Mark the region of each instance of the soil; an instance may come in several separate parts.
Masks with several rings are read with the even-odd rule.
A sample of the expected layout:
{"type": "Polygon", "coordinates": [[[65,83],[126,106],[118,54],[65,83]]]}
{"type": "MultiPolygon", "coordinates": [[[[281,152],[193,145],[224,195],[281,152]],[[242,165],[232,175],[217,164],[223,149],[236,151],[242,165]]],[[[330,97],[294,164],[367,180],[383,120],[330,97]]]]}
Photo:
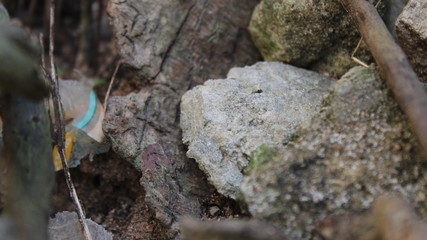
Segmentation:
{"type": "MultiPolygon", "coordinates": [[[[92,163],[87,159],[82,161],[80,166],[71,170],[71,175],[81,201],[86,211],[87,217],[104,226],[109,231],[114,234],[116,239],[166,239],[162,232],[162,226],[154,220],[148,207],[143,201],[144,192],[139,183],[140,174],[130,164],[115,157],[113,151],[109,153],[97,156],[92,163]]],[[[61,170],[56,176],[56,185],[54,191],[54,212],[67,211],[74,211],[75,207],[69,196],[68,190],[65,180],[64,175],[61,170]]]]}
{"type": "MultiPolygon", "coordinates": [[[[168,239],[164,227],[154,218],[153,213],[144,201],[144,191],[139,182],[141,175],[131,164],[117,157],[112,151],[95,157],[92,163],[87,159],[82,160],[80,166],[71,170],[71,175],[81,201],[85,209],[87,217],[102,225],[109,231],[114,234],[114,239],[168,239]]],[[[221,194],[215,193],[204,201],[203,205],[205,214],[202,218],[204,220],[213,220],[244,217],[240,212],[238,204],[230,199],[224,198],[221,194]]],[[[74,205],[69,195],[63,172],[59,171],[56,175],[56,184],[54,190],[54,204],[52,214],[52,218],[55,213],[63,211],[74,211],[74,205]]]]}

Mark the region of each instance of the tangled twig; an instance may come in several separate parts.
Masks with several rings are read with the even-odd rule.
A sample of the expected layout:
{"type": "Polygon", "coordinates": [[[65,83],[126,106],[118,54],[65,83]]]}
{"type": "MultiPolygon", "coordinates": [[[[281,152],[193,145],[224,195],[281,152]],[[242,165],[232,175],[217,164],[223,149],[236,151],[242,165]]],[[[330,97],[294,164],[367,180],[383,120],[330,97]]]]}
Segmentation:
{"type": "Polygon", "coordinates": [[[61,115],[62,109],[61,98],[59,93],[59,89],[57,76],[54,61],[54,20],[55,4],[55,0],[51,0],[50,9],[49,36],[49,47],[50,69],[50,79],[52,87],[52,96],[54,111],[55,120],[54,133],[54,138],[63,167],[67,185],[69,189],[71,197],[73,201],[76,206],[77,213],[83,230],[83,234],[87,240],[92,240],[91,233],[90,235],[89,229],[86,223],[86,218],[73,183],[66,159],[65,152],[65,130],[63,118],[62,113],[61,115]]]}

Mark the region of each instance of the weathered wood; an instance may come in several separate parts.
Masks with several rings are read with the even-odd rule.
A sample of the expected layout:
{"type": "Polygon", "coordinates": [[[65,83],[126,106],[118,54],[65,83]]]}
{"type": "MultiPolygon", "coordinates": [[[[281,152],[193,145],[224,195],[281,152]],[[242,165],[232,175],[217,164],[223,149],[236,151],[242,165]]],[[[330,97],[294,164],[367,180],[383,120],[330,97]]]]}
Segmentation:
{"type": "Polygon", "coordinates": [[[386,81],[401,109],[405,112],[424,151],[427,158],[427,120],[427,95],[423,89],[422,85],[401,48],[396,43],[381,18],[372,4],[364,0],[340,0],[344,7],[349,13],[357,26],[368,48],[374,57],[382,75],[386,81]]]}
{"type": "Polygon", "coordinates": [[[347,213],[339,215],[330,216],[317,224],[316,229],[322,239],[329,240],[339,240],[343,239],[362,240],[398,240],[402,239],[409,240],[422,240],[427,239],[427,225],[420,220],[416,215],[411,205],[403,199],[394,196],[382,195],[375,200],[370,211],[363,213],[347,213]]]}
{"type": "Polygon", "coordinates": [[[213,221],[207,221],[203,222],[193,219],[188,218],[183,220],[182,226],[183,228],[183,239],[188,240],[219,240],[217,239],[226,240],[284,240],[289,239],[280,230],[264,222],[254,220],[248,221],[237,220],[213,221]]]}

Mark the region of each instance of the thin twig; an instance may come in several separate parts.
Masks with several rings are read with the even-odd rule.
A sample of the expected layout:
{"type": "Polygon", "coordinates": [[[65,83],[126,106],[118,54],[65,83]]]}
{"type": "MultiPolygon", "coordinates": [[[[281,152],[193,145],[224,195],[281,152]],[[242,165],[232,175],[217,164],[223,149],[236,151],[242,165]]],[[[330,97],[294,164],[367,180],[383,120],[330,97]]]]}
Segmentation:
{"type": "Polygon", "coordinates": [[[39,33],[39,40],[41,51],[41,62],[43,70],[46,70],[45,53],[44,44],[43,40],[44,36],[42,32],[40,35],[39,33]]]}
{"type": "Polygon", "coordinates": [[[363,42],[363,38],[360,38],[360,39],[356,47],[352,53],[351,55],[351,59],[362,66],[366,68],[369,68],[369,66],[365,63],[356,57],[355,56],[356,53],[360,47],[361,43],[363,42]]]}
{"type": "Polygon", "coordinates": [[[104,101],[104,114],[106,113],[108,105],[108,100],[110,95],[111,89],[116,77],[118,71],[122,63],[122,62],[120,59],[119,62],[117,64],[111,79],[105,96],[104,101]]]}
{"type": "Polygon", "coordinates": [[[205,240],[223,239],[246,240],[259,240],[263,239],[276,240],[285,240],[290,239],[279,229],[265,222],[254,220],[246,221],[242,220],[236,221],[237,220],[214,221],[201,221],[187,217],[181,220],[183,239],[188,240],[204,239],[205,240]]]}
{"type": "MultiPolygon", "coordinates": [[[[44,40],[43,42],[44,36],[42,32],[39,36],[39,39],[41,51],[41,69],[43,76],[42,76],[44,80],[47,85],[52,87],[54,85],[49,82],[50,78],[49,73],[48,73],[45,59],[45,55],[44,40]]],[[[51,137],[54,138],[55,132],[54,121],[53,121],[51,112],[52,112],[51,106],[50,102],[51,100],[50,98],[46,100],[45,105],[47,111],[50,124],[51,122],[50,127],[51,137]]],[[[52,89],[51,87],[51,91],[52,93],[52,89]]]]}
{"type": "Polygon", "coordinates": [[[397,44],[376,10],[372,4],[365,0],[340,0],[344,7],[349,13],[359,30],[368,48],[375,59],[381,73],[399,105],[408,118],[417,137],[420,143],[420,147],[427,158],[427,95],[421,83],[418,79],[402,49],[397,44]]]}
{"type": "MultiPolygon", "coordinates": [[[[361,45],[362,41],[363,43],[363,39],[361,36],[356,47],[352,53],[351,55],[351,59],[360,65],[366,68],[369,68],[369,66],[358,58],[356,57],[355,56],[355,55],[359,49],[361,45]]],[[[381,0],[380,0],[376,3],[375,8],[377,8],[381,2],[381,0]]]]}
{"type": "Polygon", "coordinates": [[[52,92],[53,103],[54,107],[55,119],[55,134],[54,134],[58,151],[63,167],[66,180],[70,193],[71,197],[75,203],[78,216],[83,229],[83,233],[86,240],[92,240],[91,233],[90,235],[89,229],[86,223],[86,218],[78,197],[76,190],[72,181],[65,155],[65,130],[63,118],[62,113],[61,115],[62,110],[61,99],[59,93],[59,88],[54,61],[54,33],[53,35],[54,27],[55,0],[51,0],[50,5],[49,37],[49,44],[50,70],[50,80],[53,87],[52,92]]]}

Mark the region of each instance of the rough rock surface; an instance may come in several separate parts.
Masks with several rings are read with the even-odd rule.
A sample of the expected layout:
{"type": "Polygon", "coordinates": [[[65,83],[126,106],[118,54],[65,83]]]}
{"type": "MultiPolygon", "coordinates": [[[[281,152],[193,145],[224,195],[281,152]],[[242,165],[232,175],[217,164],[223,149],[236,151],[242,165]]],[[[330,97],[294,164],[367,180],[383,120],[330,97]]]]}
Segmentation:
{"type": "Polygon", "coordinates": [[[419,211],[423,216],[427,215],[425,187],[427,183],[426,166],[419,153],[418,145],[414,136],[409,129],[407,120],[374,70],[357,67],[352,69],[337,82],[324,102],[322,110],[312,121],[309,127],[300,129],[298,136],[281,148],[271,157],[267,153],[266,163],[260,166],[249,176],[245,178],[241,188],[250,211],[254,217],[266,220],[282,228],[291,239],[310,239],[310,234],[315,222],[333,213],[338,214],[348,210],[360,210],[368,208],[375,196],[385,191],[396,192],[404,195],[417,205],[419,211]]]}
{"type": "Polygon", "coordinates": [[[186,157],[179,124],[179,106],[181,97],[186,91],[194,86],[203,83],[206,79],[223,78],[232,66],[242,66],[253,63],[260,59],[260,55],[251,41],[247,28],[251,14],[258,0],[190,0],[186,1],[156,0],[112,0],[108,10],[122,56],[126,63],[138,69],[139,75],[144,86],[139,93],[121,97],[111,97],[103,126],[104,132],[112,143],[112,148],[123,158],[131,162],[143,173],[140,181],[146,192],[146,202],[152,209],[156,218],[162,222],[166,228],[170,229],[169,237],[174,238],[178,230],[177,219],[182,215],[200,216],[203,202],[214,190],[208,183],[195,162],[186,157]]]}
{"type": "Polygon", "coordinates": [[[126,62],[132,66],[140,70],[142,75],[153,78],[160,72],[162,63],[168,53],[170,47],[172,47],[176,38],[194,3],[190,1],[185,2],[183,1],[141,1],[130,0],[126,1],[113,1],[111,7],[115,9],[110,11],[115,15],[112,19],[113,25],[115,25],[118,37],[117,40],[118,48],[126,62]]]}
{"type": "Polygon", "coordinates": [[[187,156],[196,160],[211,182],[217,189],[221,193],[232,198],[236,198],[243,178],[242,172],[248,165],[248,160],[251,153],[262,144],[277,145],[281,143],[292,135],[300,124],[308,124],[312,116],[318,112],[320,104],[334,80],[314,72],[275,62],[260,62],[250,67],[231,69],[226,79],[209,80],[202,85],[196,87],[189,91],[182,97],[181,108],[181,127],[183,131],[183,142],[188,145],[187,156]]]}
{"type": "Polygon", "coordinates": [[[114,97],[110,98],[108,111],[103,126],[104,130],[111,141],[113,149],[118,155],[132,163],[136,168],[142,172],[141,184],[144,188],[146,193],[145,199],[147,203],[155,212],[155,217],[170,230],[169,237],[174,238],[179,229],[177,220],[179,216],[184,215],[198,216],[202,214],[201,204],[204,196],[209,195],[213,192],[212,187],[208,186],[201,171],[197,168],[197,164],[186,159],[184,147],[180,138],[180,130],[175,122],[178,117],[170,113],[178,114],[176,109],[179,105],[179,98],[175,92],[163,85],[157,85],[150,91],[142,91],[136,94],[132,93],[124,97],[114,97]]]}
{"type": "Polygon", "coordinates": [[[395,25],[396,21],[398,17],[401,13],[406,4],[407,4],[408,0],[382,0],[387,3],[388,9],[387,7],[385,21],[387,27],[394,37],[396,38],[395,25]]]}
{"type": "MultiPolygon", "coordinates": [[[[60,212],[55,215],[55,218],[50,219],[48,226],[49,240],[61,240],[65,239],[70,240],[84,240],[85,238],[81,230],[81,226],[77,214],[74,212],[60,212]]],[[[113,240],[113,235],[107,231],[101,226],[89,219],[86,220],[86,221],[93,240],[113,240]]]]}
{"type": "Polygon", "coordinates": [[[399,42],[409,59],[409,60],[417,73],[421,81],[427,82],[427,2],[424,0],[410,0],[399,17],[396,23],[396,30],[399,42]]]}
{"type": "MultiPolygon", "coordinates": [[[[350,18],[338,0],[327,0],[315,1],[307,0],[293,1],[271,0],[263,0],[256,8],[252,16],[249,28],[250,33],[256,45],[259,49],[265,60],[272,61],[280,61],[302,67],[307,67],[320,72],[325,72],[335,77],[340,76],[356,64],[350,57],[352,52],[356,46],[360,36],[350,18]]],[[[356,55],[361,59],[366,60],[366,54],[361,51],[356,55]]]]}

